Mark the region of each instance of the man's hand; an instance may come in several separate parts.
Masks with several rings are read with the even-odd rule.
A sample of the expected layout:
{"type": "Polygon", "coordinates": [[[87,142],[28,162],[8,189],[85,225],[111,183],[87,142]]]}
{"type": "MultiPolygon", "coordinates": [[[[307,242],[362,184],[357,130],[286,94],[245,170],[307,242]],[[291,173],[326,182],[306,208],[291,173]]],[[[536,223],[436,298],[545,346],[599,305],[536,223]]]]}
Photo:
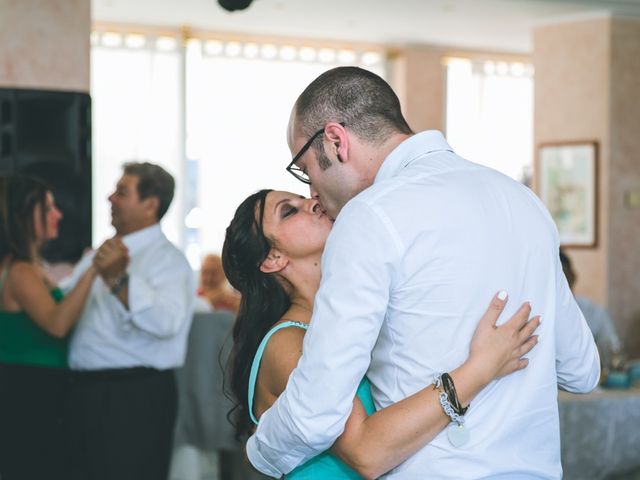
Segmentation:
{"type": "Polygon", "coordinates": [[[124,274],[129,263],[128,249],[124,244],[121,238],[116,236],[105,241],[98,249],[94,257],[93,264],[96,269],[107,285],[111,286],[114,281],[120,276],[124,274]]]}

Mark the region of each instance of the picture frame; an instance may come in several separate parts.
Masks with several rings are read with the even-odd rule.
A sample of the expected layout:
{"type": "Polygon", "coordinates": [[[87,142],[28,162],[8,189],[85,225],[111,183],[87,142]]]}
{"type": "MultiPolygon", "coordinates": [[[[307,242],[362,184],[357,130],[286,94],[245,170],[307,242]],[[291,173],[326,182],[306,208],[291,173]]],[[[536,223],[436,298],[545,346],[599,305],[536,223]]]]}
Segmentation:
{"type": "Polygon", "coordinates": [[[542,144],[538,147],[537,183],[538,194],[548,209],[559,231],[560,243],[563,247],[576,248],[593,248],[597,246],[597,219],[598,145],[597,141],[576,141],[550,144],[542,144]]]}

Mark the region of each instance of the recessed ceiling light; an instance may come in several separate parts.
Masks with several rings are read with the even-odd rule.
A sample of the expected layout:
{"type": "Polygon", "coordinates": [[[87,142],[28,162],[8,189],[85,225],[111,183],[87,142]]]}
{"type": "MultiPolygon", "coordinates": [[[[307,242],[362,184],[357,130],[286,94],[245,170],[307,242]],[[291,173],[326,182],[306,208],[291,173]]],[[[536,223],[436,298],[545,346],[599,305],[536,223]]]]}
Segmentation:
{"type": "Polygon", "coordinates": [[[170,51],[175,50],[177,46],[177,42],[176,38],[169,36],[161,36],[156,39],[156,49],[160,51],[170,51]]]}
{"type": "Polygon", "coordinates": [[[238,42],[229,42],[225,47],[225,54],[230,57],[235,57],[239,55],[242,51],[242,47],[240,43],[238,42]]]}
{"type": "Polygon", "coordinates": [[[287,61],[291,61],[295,59],[297,56],[297,52],[295,47],[291,46],[282,46],[279,51],[279,57],[283,60],[287,61]]]}
{"type": "Polygon", "coordinates": [[[122,35],[118,33],[112,32],[104,32],[101,39],[103,45],[109,47],[119,47],[122,43],[122,35]]]}

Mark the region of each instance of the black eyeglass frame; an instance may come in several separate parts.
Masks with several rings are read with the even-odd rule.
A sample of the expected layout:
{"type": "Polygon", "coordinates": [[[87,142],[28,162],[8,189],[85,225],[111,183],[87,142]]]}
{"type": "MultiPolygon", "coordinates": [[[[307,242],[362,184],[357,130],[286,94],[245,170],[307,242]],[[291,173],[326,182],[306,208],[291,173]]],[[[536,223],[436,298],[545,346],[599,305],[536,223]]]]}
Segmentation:
{"type": "MultiPolygon", "coordinates": [[[[306,152],[320,135],[324,133],[325,126],[321,129],[312,135],[309,139],[301,148],[286,168],[286,171],[292,175],[298,180],[306,184],[311,184],[310,180],[302,170],[295,165],[295,164],[306,152]]],[[[346,126],[344,122],[338,122],[342,127],[346,126]]]]}

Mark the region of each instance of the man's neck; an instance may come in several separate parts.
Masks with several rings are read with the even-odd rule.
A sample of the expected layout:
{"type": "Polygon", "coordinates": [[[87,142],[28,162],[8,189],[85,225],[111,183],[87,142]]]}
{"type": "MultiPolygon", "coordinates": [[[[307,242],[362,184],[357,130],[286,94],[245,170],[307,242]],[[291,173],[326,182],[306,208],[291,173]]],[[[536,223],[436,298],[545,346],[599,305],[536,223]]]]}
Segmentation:
{"type": "Polygon", "coordinates": [[[366,167],[366,176],[363,180],[363,190],[372,185],[379,170],[387,157],[402,143],[415,134],[395,133],[390,137],[381,145],[373,145],[369,146],[368,157],[370,163],[366,167]]]}
{"type": "Polygon", "coordinates": [[[147,223],[143,223],[127,228],[123,228],[116,231],[116,235],[121,237],[135,233],[150,227],[158,224],[160,222],[149,222],[147,223]]]}

